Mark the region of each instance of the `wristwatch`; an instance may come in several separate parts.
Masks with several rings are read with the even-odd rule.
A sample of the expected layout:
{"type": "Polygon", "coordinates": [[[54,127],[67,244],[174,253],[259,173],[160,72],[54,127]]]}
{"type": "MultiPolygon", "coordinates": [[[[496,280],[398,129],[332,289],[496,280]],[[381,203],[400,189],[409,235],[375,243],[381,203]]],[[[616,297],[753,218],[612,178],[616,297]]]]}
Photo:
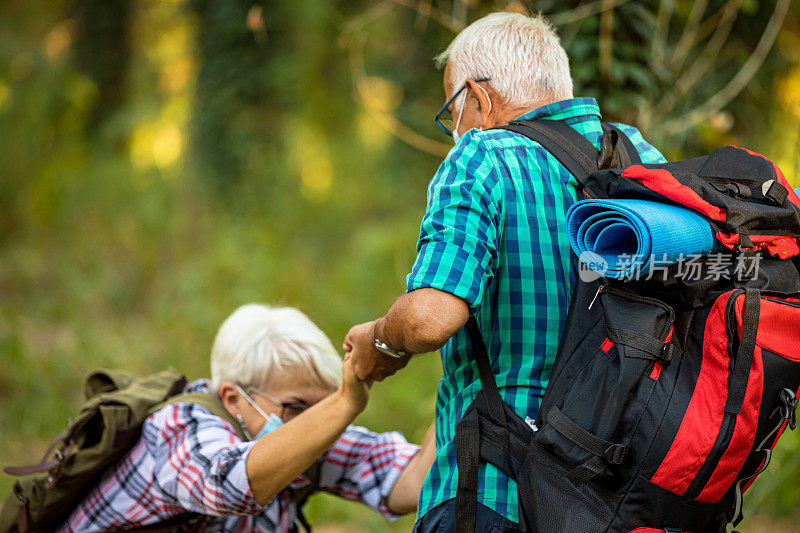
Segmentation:
{"type": "Polygon", "coordinates": [[[403,351],[396,351],[392,349],[383,341],[378,338],[377,333],[377,319],[373,328],[373,343],[376,349],[382,353],[395,358],[401,358],[411,355],[407,352],[403,351]]]}

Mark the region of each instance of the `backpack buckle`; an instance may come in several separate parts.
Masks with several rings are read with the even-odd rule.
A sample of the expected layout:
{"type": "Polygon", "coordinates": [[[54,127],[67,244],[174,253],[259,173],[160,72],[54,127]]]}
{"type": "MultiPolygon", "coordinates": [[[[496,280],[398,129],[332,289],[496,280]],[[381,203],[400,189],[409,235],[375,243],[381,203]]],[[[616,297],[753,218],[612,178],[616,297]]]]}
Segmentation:
{"type": "Polygon", "coordinates": [[[788,192],[786,188],[775,179],[770,179],[762,184],[762,191],[763,196],[777,206],[782,206],[788,196],[788,192]]]}
{"type": "Polygon", "coordinates": [[[629,446],[625,445],[617,444],[613,444],[605,451],[604,456],[607,462],[614,464],[621,464],[624,462],[629,446]]]}
{"type": "Polygon", "coordinates": [[[798,399],[793,391],[787,387],[780,390],[780,398],[783,404],[781,407],[782,414],[785,421],[786,419],[791,430],[795,430],[797,425],[796,418],[796,408],[798,403],[798,399]]]}
{"type": "Polygon", "coordinates": [[[755,246],[749,236],[745,234],[740,234],[739,241],[737,248],[738,251],[746,255],[751,254],[755,252],[755,246]]]}
{"type": "Polygon", "coordinates": [[[15,496],[19,503],[20,507],[26,507],[29,503],[29,499],[18,482],[16,482],[13,488],[13,492],[15,496]]]}
{"type": "Polygon", "coordinates": [[[660,351],[660,357],[664,363],[669,364],[673,358],[674,347],[673,343],[668,341],[663,344],[660,351]]]}
{"type": "Polygon", "coordinates": [[[751,189],[747,186],[737,182],[731,182],[720,186],[716,185],[711,185],[721,192],[739,200],[745,200],[753,196],[751,189]]]}

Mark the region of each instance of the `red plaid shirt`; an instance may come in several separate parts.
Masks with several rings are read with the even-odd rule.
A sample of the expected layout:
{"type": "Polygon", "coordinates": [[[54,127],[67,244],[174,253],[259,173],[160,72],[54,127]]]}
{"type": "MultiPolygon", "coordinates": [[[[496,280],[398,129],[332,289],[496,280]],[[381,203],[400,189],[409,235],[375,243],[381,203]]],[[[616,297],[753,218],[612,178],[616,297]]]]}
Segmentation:
{"type": "MultiPolygon", "coordinates": [[[[196,512],[216,517],[207,523],[206,531],[252,531],[257,532],[296,531],[296,506],[291,490],[309,483],[300,476],[265,506],[259,505],[253,497],[245,469],[247,455],[255,442],[243,442],[228,423],[197,404],[178,403],[169,405],[150,416],[144,424],[142,437],[128,454],[81,503],[61,528],[61,532],[90,532],[123,529],[157,523],[187,512],[196,512]]],[[[375,433],[356,426],[350,426],[321,458],[319,490],[367,505],[391,519],[397,518],[386,506],[385,501],[400,473],[418,449],[397,432],[375,433]]],[[[188,387],[186,392],[207,391],[208,380],[199,380],[188,387]]]]}

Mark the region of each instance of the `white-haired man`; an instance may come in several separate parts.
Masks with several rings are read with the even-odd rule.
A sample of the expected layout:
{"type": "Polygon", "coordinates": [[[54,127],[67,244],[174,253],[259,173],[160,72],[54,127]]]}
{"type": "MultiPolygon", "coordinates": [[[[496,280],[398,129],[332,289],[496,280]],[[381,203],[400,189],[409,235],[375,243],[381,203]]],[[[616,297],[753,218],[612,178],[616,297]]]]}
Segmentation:
{"type": "Polygon", "coordinates": [[[134,530],[159,531],[184,531],[185,522],[204,515],[212,517],[193,527],[208,531],[297,532],[298,495],[320,490],[366,505],[390,518],[415,510],[420,487],[434,455],[432,431],[421,448],[408,443],[398,432],[376,433],[349,424],[367,404],[368,386],[353,375],[349,359],[343,363],[325,334],[297,309],[250,304],[240,307],[221,325],[211,352],[211,381],[201,379],[189,385],[185,393],[214,392],[219,414],[226,410],[231,416],[224,418],[195,402],[170,403],[153,414],[144,423],[140,440],[119,463],[109,470],[98,485],[73,512],[60,531],[79,532],[134,530]]]}
{"type": "MultiPolygon", "coordinates": [[[[571,263],[565,220],[568,207],[576,200],[577,179],[537,143],[520,134],[497,128],[513,120],[541,119],[563,121],[599,148],[602,130],[598,105],[593,98],[573,98],[568,58],[551,26],[542,18],[510,13],[493,13],[466,27],[438,59],[445,64],[444,85],[447,101],[435,120],[456,142],[429,185],[427,208],[422,220],[417,259],[407,279],[407,292],[398,299],[383,318],[353,327],[345,338],[345,350],[352,355],[356,375],[362,379],[381,380],[403,367],[411,355],[441,348],[444,375],[439,385],[436,417],[437,457],[422,489],[416,531],[454,531],[454,502],[458,481],[454,440],[455,426],[481,387],[465,324],[471,313],[475,317],[486,345],[502,399],[523,418],[536,418],[567,314],[575,273],[571,263]]],[[[480,465],[476,531],[516,530],[519,514],[515,483],[492,465],[480,465]]],[[[617,125],[633,143],[644,163],[663,162],[663,156],[645,141],[634,127],[617,125]]]]}

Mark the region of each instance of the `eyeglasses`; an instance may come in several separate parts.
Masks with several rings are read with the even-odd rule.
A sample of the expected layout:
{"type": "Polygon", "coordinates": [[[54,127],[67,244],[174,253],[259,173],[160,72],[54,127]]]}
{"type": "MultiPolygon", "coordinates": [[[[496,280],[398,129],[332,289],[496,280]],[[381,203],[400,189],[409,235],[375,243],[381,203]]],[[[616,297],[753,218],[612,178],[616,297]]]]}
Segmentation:
{"type": "Polygon", "coordinates": [[[239,384],[240,386],[249,392],[256,395],[262,396],[272,403],[281,407],[281,409],[279,417],[285,422],[287,422],[300,414],[311,406],[302,401],[284,402],[277,398],[269,394],[259,390],[252,386],[239,384]]]}
{"type": "MultiPolygon", "coordinates": [[[[459,90],[455,92],[451,98],[447,100],[434,117],[434,120],[437,125],[448,137],[452,137],[454,120],[449,107],[454,100],[467,88],[465,83],[459,90]]],[[[491,77],[483,77],[474,79],[473,81],[478,82],[489,81],[491,77]]]]}

